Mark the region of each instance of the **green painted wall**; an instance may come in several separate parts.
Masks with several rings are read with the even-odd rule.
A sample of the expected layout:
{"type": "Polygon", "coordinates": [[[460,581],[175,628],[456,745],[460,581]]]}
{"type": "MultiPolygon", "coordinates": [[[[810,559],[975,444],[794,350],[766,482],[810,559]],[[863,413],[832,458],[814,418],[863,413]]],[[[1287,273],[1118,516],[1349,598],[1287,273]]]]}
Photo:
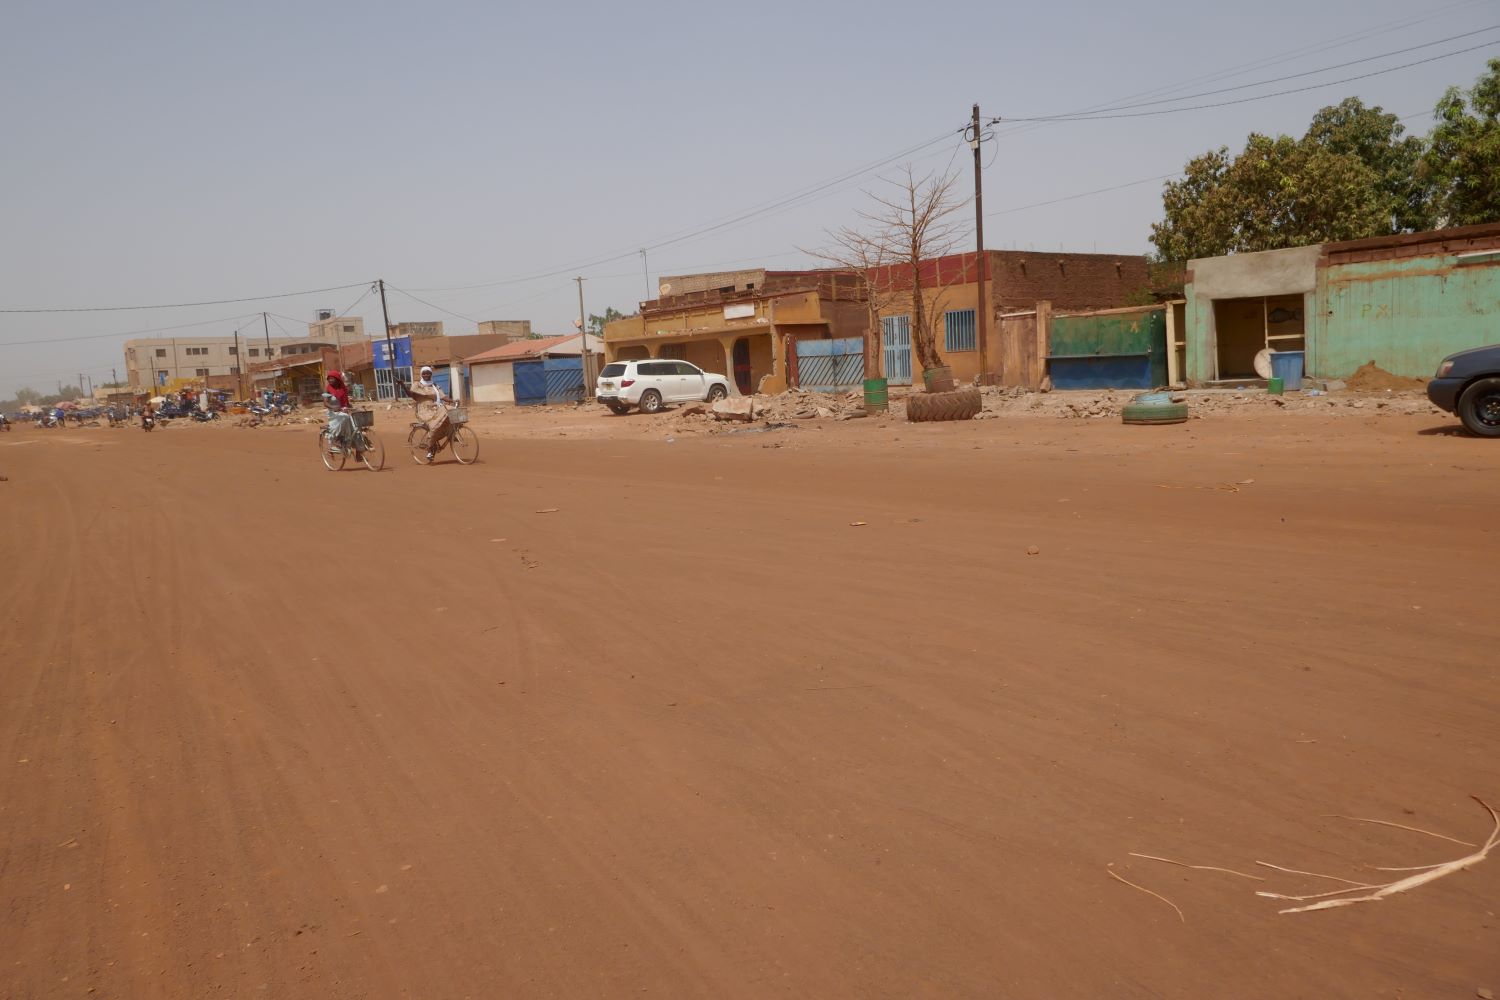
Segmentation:
{"type": "Polygon", "coordinates": [[[1460,264],[1453,255],[1437,254],[1408,259],[1331,265],[1319,271],[1314,314],[1308,328],[1308,373],[1327,378],[1346,377],[1361,365],[1373,360],[1384,370],[1403,376],[1431,376],[1444,356],[1459,350],[1500,342],[1500,261],[1475,257],[1476,263],[1460,264]]]}
{"type": "Polygon", "coordinates": [[[1107,355],[1150,354],[1152,386],[1163,386],[1167,382],[1165,309],[1161,307],[1143,307],[1139,312],[1112,312],[1103,314],[1055,315],[1050,326],[1049,355],[1107,355]]]}

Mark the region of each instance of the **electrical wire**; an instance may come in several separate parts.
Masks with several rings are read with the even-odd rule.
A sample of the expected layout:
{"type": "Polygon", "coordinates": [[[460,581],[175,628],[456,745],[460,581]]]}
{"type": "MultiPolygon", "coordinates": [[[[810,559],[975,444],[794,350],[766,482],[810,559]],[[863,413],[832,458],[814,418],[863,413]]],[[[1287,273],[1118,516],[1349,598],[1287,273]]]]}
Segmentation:
{"type": "MultiPolygon", "coordinates": [[[[1115,104],[1107,108],[1109,112],[1124,111],[1190,100],[1259,87],[1315,75],[1411,52],[1500,29],[1500,25],[1492,25],[1485,28],[1426,43],[1311,70],[1229,87],[1186,95],[1128,104],[1115,104]]],[[[1004,119],[1010,121],[1066,120],[1092,117],[1092,112],[1049,117],[1045,119],[1033,118],[1004,119]]],[[[1420,64],[1412,63],[1399,67],[1391,67],[1390,71],[1420,64]]],[[[1471,48],[1448,54],[1452,55],[1475,50],[1471,48]]],[[[1324,86],[1349,81],[1345,80],[1319,85],[1324,86]]],[[[1365,78],[1358,76],[1348,79],[1355,80],[1365,78]]],[[[1435,58],[1447,58],[1446,54],[1435,58]]]]}
{"type": "Polygon", "coordinates": [[[451,311],[410,293],[387,282],[384,286],[389,290],[395,291],[424,305],[449,315],[478,325],[480,321],[468,316],[451,311]]]}
{"type": "Polygon", "coordinates": [[[1057,122],[1139,118],[1225,107],[1310,91],[1375,77],[1498,45],[1500,41],[1492,41],[1392,67],[1331,81],[1228,101],[1183,107],[1122,113],[1111,112],[1098,114],[1016,117],[1004,119],[1015,122],[1057,122]]]}
{"type": "MultiPolygon", "coordinates": [[[[1178,83],[1166,85],[1131,94],[1119,99],[1127,101],[1180,91],[1199,83],[1208,83],[1236,77],[1260,68],[1284,64],[1305,56],[1333,50],[1362,41],[1436,20],[1456,10],[1490,2],[1490,0],[1461,0],[1420,17],[1399,19],[1368,27],[1355,32],[1328,38],[1275,55],[1237,65],[1225,70],[1192,77],[1178,83]]],[[[1050,127],[1051,122],[1014,125],[997,133],[1002,136],[1019,134],[1040,128],[1050,127]]],[[[1080,109],[1072,114],[1112,110],[1115,102],[1105,102],[1080,109]]]]}
{"type": "Polygon", "coordinates": [[[1182,171],[1171,173],[1097,189],[1024,205],[1009,207],[986,214],[986,218],[1010,214],[1124,189],[1141,185],[1170,179],[1181,176],[1182,171]]]}
{"type": "MultiPolygon", "coordinates": [[[[0,347],[26,346],[96,340],[147,335],[216,324],[233,322],[247,318],[242,315],[174,326],[119,332],[56,338],[46,338],[33,340],[0,342],[0,347]]],[[[259,312],[253,315],[258,318],[259,312]]]]}
{"type": "Polygon", "coordinates": [[[445,292],[464,291],[522,283],[581,272],[608,263],[636,256],[643,249],[650,251],[678,244],[732,227],[762,215],[771,214],[807,203],[825,194],[836,193],[830,189],[883,168],[893,162],[947,140],[956,130],[946,130],[940,135],[777,199],[766,202],[697,228],[672,233],[629,250],[556,269],[525,276],[461,286],[418,288],[424,292],[445,292]]]}
{"type": "Polygon", "coordinates": [[[119,306],[24,309],[0,309],[0,314],[72,313],[130,311],[196,307],[212,305],[236,304],[294,297],[361,287],[361,283],[309,290],[243,298],[160,304],[119,306]]]}

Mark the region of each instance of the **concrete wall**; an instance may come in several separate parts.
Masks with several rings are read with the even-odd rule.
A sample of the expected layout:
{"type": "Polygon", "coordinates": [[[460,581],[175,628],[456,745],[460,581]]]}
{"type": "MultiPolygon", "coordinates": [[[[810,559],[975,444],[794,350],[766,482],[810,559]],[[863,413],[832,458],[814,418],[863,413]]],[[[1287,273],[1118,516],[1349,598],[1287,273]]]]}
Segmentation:
{"type": "Polygon", "coordinates": [[[1216,378],[1217,341],[1214,302],[1218,300],[1300,294],[1304,297],[1304,315],[1313,315],[1313,295],[1317,281],[1317,265],[1322,252],[1321,245],[1193,260],[1189,262],[1186,289],[1186,382],[1199,386],[1216,378]]]}
{"type": "Polygon", "coordinates": [[[510,362],[470,364],[472,392],[475,403],[514,403],[514,366],[510,362]]]}
{"type": "Polygon", "coordinates": [[[1373,361],[1391,374],[1430,377],[1447,354],[1500,341],[1500,252],[1496,252],[1492,261],[1476,255],[1469,264],[1456,254],[1437,253],[1400,259],[1328,264],[1318,272],[1317,300],[1320,306],[1309,329],[1307,369],[1312,376],[1345,378],[1361,365],[1373,361]]]}

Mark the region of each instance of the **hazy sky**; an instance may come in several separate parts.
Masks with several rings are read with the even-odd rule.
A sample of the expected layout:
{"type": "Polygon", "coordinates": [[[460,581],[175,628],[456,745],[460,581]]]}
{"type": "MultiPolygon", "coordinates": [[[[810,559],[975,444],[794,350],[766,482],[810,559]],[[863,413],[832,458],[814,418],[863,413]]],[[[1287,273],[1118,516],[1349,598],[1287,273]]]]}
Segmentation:
{"type": "MultiPolygon", "coordinates": [[[[805,266],[824,229],[846,223],[890,167],[855,173],[930,140],[910,157],[923,170],[972,170],[957,134],[976,99],[987,116],[1024,117],[1199,93],[1316,70],[1500,25],[1500,0],[1328,0],[1186,7],[1178,3],[819,3],[543,3],[155,2],[115,3],[8,0],[0,26],[0,309],[100,307],[244,298],[366,282],[378,277],[433,304],[390,292],[391,320],[443,319],[450,333],[473,332],[472,319],[530,318],[540,332],[566,332],[578,312],[573,273],[584,274],[587,311],[632,310],[647,290],[638,249],[647,247],[651,277],[730,265],[805,266]],[[752,218],[671,244],[667,241],[772,205],[752,218]]],[[[1418,133],[1446,85],[1469,86],[1500,48],[1500,29],[1342,68],[1185,102],[1212,103],[1359,75],[1481,44],[1484,48],[1354,82],[1219,108],[1157,116],[998,128],[984,155],[987,245],[1142,253],[1160,209],[1160,180],[1015,212],[1016,208],[1169,174],[1211,146],[1241,147],[1250,130],[1300,135],[1315,109],[1352,94],[1404,116],[1418,133]]],[[[22,384],[46,388],[123,368],[120,346],[131,332],[205,322],[164,336],[226,335],[265,308],[297,336],[320,305],[344,311],[363,288],[202,308],[0,316],[0,399],[22,384]]],[[[379,301],[371,295],[353,309],[379,330],[379,301]]]]}

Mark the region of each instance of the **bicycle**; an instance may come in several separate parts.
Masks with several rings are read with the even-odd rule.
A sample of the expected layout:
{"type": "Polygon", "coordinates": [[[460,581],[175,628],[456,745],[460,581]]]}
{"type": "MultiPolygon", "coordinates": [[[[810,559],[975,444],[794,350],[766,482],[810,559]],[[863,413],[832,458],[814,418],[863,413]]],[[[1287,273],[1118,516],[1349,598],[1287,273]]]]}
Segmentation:
{"type": "Polygon", "coordinates": [[[349,414],[353,422],[353,440],[340,442],[333,439],[327,426],[321,429],[318,436],[319,453],[323,463],[329,471],[341,471],[347,459],[351,444],[368,470],[378,472],[383,468],[385,455],[383,444],[371,429],[374,421],[374,411],[353,411],[349,414]]]}
{"type": "MultiPolygon", "coordinates": [[[[459,406],[447,411],[452,428],[446,445],[460,464],[469,465],[476,461],[479,453],[479,443],[476,435],[467,425],[467,411],[459,406]]],[[[407,441],[413,460],[420,465],[426,465],[435,459],[429,456],[431,432],[424,422],[412,422],[407,441]]]]}

